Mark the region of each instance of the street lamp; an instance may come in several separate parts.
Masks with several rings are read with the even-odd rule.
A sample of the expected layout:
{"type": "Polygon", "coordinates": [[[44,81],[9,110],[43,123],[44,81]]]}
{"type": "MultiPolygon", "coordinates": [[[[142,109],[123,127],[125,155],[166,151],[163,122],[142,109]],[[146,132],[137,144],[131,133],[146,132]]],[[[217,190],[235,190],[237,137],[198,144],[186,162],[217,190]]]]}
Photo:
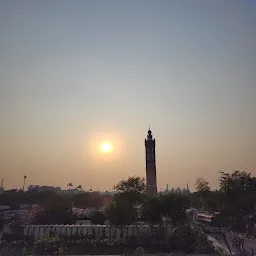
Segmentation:
{"type": "Polygon", "coordinates": [[[23,188],[23,193],[24,191],[26,178],[28,177],[25,175],[24,175],[23,188]]]}

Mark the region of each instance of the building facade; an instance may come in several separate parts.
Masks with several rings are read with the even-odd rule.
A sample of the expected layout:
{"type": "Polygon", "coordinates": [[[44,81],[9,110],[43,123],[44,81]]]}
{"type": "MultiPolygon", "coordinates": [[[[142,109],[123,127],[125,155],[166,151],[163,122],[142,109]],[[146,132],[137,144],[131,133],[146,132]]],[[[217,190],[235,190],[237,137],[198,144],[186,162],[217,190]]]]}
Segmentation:
{"type": "Polygon", "coordinates": [[[146,180],[147,190],[147,194],[151,196],[155,196],[157,195],[157,191],[156,172],[156,166],[155,147],[155,139],[153,139],[152,132],[149,127],[147,138],[145,139],[145,143],[146,163],[146,180]]]}

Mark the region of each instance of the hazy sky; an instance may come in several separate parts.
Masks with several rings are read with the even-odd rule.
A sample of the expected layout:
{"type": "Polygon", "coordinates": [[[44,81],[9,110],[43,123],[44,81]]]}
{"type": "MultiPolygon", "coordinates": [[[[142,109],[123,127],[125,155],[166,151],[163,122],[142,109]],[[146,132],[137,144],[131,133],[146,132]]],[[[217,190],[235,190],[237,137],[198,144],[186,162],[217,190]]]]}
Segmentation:
{"type": "Polygon", "coordinates": [[[164,0],[159,1],[143,0],[116,1],[108,0],[42,1],[0,0],[0,142],[0,178],[5,177],[5,188],[22,187],[23,174],[28,175],[27,184],[37,184],[58,185],[64,188],[68,182],[88,188],[110,189],[118,181],[131,175],[145,176],[145,154],[144,143],[149,123],[156,141],[157,179],[159,188],[185,186],[187,182],[193,189],[196,177],[202,176],[209,180],[214,189],[217,184],[218,170],[229,172],[240,168],[256,176],[256,1],[216,0],[212,1],[164,0]],[[96,150],[99,142],[106,139],[111,140],[116,150],[110,155],[103,155],[96,150]]]}

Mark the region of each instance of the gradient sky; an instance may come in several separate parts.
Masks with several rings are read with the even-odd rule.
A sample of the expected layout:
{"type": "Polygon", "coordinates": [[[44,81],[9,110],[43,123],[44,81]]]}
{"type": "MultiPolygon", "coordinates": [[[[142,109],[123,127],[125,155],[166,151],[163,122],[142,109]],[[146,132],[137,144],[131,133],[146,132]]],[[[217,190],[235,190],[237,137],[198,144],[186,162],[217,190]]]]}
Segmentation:
{"type": "Polygon", "coordinates": [[[256,1],[242,0],[190,1],[186,0],[168,1],[135,0],[123,1],[115,0],[68,1],[62,0],[50,1],[0,0],[0,119],[0,178],[4,176],[6,188],[21,187],[24,173],[28,176],[26,184],[55,185],[65,188],[67,183],[80,184],[86,189],[109,189],[121,179],[132,175],[145,176],[145,155],[144,143],[149,123],[156,141],[157,179],[159,188],[185,186],[187,182],[193,188],[197,176],[204,176],[214,189],[217,184],[218,170],[229,172],[238,169],[256,174],[256,1]],[[101,155],[96,149],[96,145],[103,139],[111,139],[116,149],[111,156],[101,155]]]}

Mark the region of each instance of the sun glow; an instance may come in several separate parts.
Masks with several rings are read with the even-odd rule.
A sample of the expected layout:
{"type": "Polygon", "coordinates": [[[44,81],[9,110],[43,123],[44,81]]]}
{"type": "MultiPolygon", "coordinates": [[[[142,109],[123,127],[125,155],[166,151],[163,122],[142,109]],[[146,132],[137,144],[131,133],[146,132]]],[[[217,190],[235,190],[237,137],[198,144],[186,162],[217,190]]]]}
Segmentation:
{"type": "Polygon", "coordinates": [[[105,141],[101,143],[100,146],[100,151],[103,153],[109,153],[113,150],[113,146],[111,142],[107,141],[105,141]]]}
{"type": "Polygon", "coordinates": [[[82,145],[82,149],[81,151],[83,155],[87,162],[87,164],[89,159],[91,160],[90,164],[94,166],[94,165],[99,164],[103,161],[111,162],[122,156],[122,149],[121,145],[123,145],[122,138],[123,137],[119,134],[94,132],[95,133],[87,134],[81,144],[82,145]]]}

